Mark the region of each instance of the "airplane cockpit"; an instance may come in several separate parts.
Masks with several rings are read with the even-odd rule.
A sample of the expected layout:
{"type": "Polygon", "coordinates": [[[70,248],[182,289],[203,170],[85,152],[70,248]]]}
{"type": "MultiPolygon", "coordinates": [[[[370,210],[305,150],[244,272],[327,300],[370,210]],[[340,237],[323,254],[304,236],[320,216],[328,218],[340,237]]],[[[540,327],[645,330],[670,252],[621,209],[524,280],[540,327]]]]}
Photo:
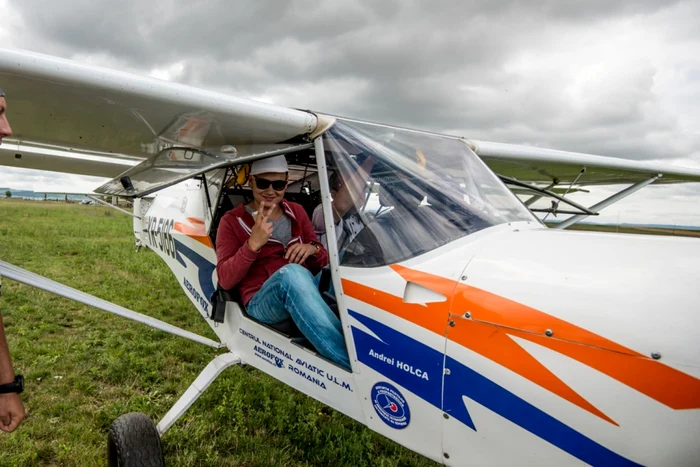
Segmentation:
{"type": "MultiPolygon", "coordinates": [[[[338,120],[322,137],[329,178],[334,177],[339,184],[331,192],[334,214],[361,226],[339,239],[338,251],[342,266],[373,267],[397,263],[420,255],[460,238],[493,225],[521,221],[539,221],[531,212],[486,166],[461,139],[349,121],[338,120]]],[[[320,183],[314,148],[286,154],[290,169],[288,189],[284,198],[302,204],[310,218],[321,203],[320,183]]],[[[221,216],[238,203],[251,201],[250,189],[247,185],[247,164],[229,167],[210,236],[215,241],[216,225],[221,216]]]]}

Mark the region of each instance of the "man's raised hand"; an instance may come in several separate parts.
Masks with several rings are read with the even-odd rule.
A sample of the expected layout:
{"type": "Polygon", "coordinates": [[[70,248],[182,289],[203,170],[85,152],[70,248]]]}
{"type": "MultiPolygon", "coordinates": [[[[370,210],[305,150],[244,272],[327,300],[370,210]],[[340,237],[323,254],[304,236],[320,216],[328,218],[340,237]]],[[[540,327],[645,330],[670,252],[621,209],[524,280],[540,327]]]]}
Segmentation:
{"type": "Polygon", "coordinates": [[[249,247],[255,251],[259,251],[267,242],[270,238],[273,230],[273,225],[269,218],[275,208],[274,204],[268,207],[264,201],[260,206],[255,219],[255,223],[252,229],[251,235],[248,241],[249,247]]]}

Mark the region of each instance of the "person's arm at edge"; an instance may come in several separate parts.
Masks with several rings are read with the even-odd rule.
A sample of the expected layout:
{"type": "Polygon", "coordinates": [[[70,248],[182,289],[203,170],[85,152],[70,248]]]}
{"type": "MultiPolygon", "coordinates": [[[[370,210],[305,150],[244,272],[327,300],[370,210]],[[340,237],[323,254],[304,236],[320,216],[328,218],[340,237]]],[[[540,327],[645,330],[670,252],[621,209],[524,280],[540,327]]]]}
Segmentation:
{"type": "MultiPolygon", "coordinates": [[[[19,394],[13,393],[7,394],[0,394],[0,430],[9,432],[14,431],[24,418],[25,414],[24,408],[21,400],[19,394]]],[[[5,384],[13,382],[15,377],[14,371],[4,330],[4,326],[2,320],[2,314],[0,311],[0,384],[5,384]]]]}
{"type": "Polygon", "coordinates": [[[4,330],[4,327],[2,319],[2,314],[0,311],[0,384],[5,384],[13,382],[15,375],[4,330]]]}

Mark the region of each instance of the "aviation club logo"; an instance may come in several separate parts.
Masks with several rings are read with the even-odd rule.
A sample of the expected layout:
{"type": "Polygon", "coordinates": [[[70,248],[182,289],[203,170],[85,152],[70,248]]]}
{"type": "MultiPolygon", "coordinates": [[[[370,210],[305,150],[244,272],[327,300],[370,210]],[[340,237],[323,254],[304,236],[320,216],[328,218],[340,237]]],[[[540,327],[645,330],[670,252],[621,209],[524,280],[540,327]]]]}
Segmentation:
{"type": "Polygon", "coordinates": [[[396,429],[402,429],[408,426],[410,422],[410,409],[405,399],[398,389],[388,383],[381,382],[374,385],[372,389],[371,394],[374,409],[382,420],[389,426],[396,429]]]}

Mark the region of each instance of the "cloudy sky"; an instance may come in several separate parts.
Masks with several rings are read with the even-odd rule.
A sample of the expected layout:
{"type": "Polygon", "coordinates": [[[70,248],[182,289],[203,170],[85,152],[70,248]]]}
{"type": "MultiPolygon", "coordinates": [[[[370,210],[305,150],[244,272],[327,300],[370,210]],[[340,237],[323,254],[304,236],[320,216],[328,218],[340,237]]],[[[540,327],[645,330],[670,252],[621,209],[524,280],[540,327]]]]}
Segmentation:
{"type": "MultiPolygon", "coordinates": [[[[653,160],[700,168],[700,1],[683,1],[539,0],[533,1],[489,0],[421,1],[397,0],[292,1],[162,0],[141,1],[55,0],[0,0],[0,44],[152,76],[277,104],[460,135],[470,138],[532,145],[641,160],[653,160]]],[[[601,220],[629,222],[642,221],[700,225],[700,184],[646,189],[607,210],[601,220]]],[[[67,176],[0,168],[0,186],[31,189],[35,183],[64,183],[67,176]]],[[[600,189],[578,200],[592,203],[613,191],[600,189]]],[[[91,188],[85,177],[75,177],[70,181],[91,188]]]]}

